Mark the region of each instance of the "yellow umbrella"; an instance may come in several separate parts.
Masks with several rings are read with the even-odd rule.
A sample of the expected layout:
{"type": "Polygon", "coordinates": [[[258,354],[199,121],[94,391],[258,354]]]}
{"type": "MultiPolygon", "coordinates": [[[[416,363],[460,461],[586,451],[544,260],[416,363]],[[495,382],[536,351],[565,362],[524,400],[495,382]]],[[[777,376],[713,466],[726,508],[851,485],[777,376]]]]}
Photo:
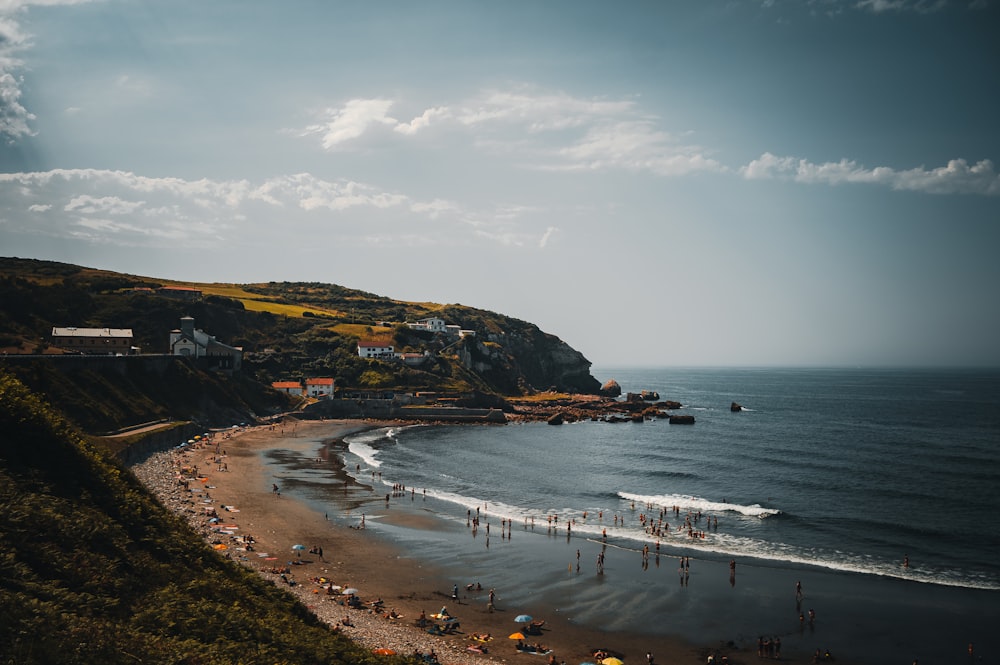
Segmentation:
{"type": "Polygon", "coordinates": [[[624,665],[623,661],[615,657],[609,657],[601,661],[602,665],[624,665]]]}
{"type": "Polygon", "coordinates": [[[214,545],[214,549],[219,550],[223,550],[227,549],[227,545],[219,543],[221,544],[218,544],[214,545]]]}
{"type": "Polygon", "coordinates": [[[509,636],[509,639],[517,640],[521,640],[525,639],[525,637],[522,633],[518,632],[515,632],[509,636]]]}

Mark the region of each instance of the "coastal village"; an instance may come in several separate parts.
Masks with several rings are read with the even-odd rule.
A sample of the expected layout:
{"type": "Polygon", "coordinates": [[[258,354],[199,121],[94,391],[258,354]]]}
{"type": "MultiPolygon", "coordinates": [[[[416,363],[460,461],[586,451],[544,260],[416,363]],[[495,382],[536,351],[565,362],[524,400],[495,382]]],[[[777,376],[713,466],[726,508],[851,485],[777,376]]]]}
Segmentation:
{"type": "MultiPolygon", "coordinates": [[[[493,408],[458,408],[454,401],[429,392],[383,391],[375,393],[359,392],[351,394],[352,399],[333,399],[340,397],[335,377],[312,376],[297,380],[281,380],[270,382],[273,390],[304,401],[299,407],[320,406],[313,412],[322,417],[364,417],[504,423],[510,419],[501,410],[493,408]]],[[[50,341],[52,346],[68,353],[89,356],[176,356],[192,359],[211,371],[226,373],[238,372],[242,366],[244,348],[226,344],[213,335],[196,327],[194,317],[184,316],[167,335],[166,354],[148,353],[133,343],[133,330],[124,328],[53,327],[50,341]]],[[[657,402],[660,395],[646,391],[626,395],[624,402],[612,401],[622,393],[612,379],[602,389],[602,396],[574,395],[572,399],[554,400],[542,406],[524,406],[516,419],[545,420],[554,425],[585,419],[602,419],[612,422],[637,421],[659,417],[673,424],[694,424],[694,417],[689,414],[670,414],[663,410],[680,408],[676,402],[657,402]]],[[[432,352],[398,352],[392,343],[382,338],[360,338],[357,342],[357,356],[370,361],[398,362],[415,368],[433,358],[432,352]]],[[[476,337],[476,331],[450,324],[440,317],[429,317],[411,322],[378,321],[377,326],[388,328],[404,325],[410,329],[431,334],[441,339],[442,351],[468,337],[476,337]]],[[[169,296],[189,300],[200,298],[200,291],[187,288],[165,287],[169,296]]]]}

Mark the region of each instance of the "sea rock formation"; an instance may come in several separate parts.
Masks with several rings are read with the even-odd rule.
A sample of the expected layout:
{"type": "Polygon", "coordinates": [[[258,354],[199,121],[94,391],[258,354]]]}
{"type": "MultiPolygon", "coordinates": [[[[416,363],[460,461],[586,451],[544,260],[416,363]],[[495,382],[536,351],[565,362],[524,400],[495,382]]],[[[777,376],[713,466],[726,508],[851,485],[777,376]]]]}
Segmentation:
{"type": "Polygon", "coordinates": [[[621,387],[615,379],[609,379],[600,387],[599,393],[601,396],[615,398],[619,397],[622,393],[621,387]]]}

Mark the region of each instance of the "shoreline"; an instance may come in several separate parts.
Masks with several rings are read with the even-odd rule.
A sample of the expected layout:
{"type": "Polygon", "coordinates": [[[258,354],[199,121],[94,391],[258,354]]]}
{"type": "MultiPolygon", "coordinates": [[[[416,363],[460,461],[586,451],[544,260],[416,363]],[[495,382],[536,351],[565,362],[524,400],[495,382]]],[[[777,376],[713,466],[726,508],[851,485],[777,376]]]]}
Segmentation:
{"type": "Polygon", "coordinates": [[[656,663],[704,664],[710,652],[736,665],[758,660],[756,643],[759,632],[782,638],[782,662],[812,663],[814,650],[830,648],[839,663],[911,662],[918,654],[928,662],[964,662],[966,637],[989,635],[994,594],[940,589],[905,581],[796,567],[773,566],[764,561],[741,560],[735,578],[730,578],[727,561],[695,558],[690,582],[681,582],[681,593],[664,593],[663,583],[677,584],[674,553],[639,571],[639,553],[608,548],[608,575],[593,575],[593,558],[601,546],[593,539],[552,537],[514,525],[511,540],[478,539],[450,507],[431,509],[411,494],[383,501],[383,486],[351,477],[344,465],[346,435],[394,425],[390,421],[342,421],[290,421],[282,425],[255,428],[224,439],[159,454],[148,486],[160,485],[161,501],[184,514],[209,543],[252,534],[257,540],[256,552],[222,551],[279,585],[284,583],[269,568],[295,559],[291,544],[323,547],[324,558],[302,552],[305,564],[289,566],[297,585],[287,588],[331,626],[348,614],[355,626],[341,629],[352,639],[373,648],[390,647],[401,653],[435,650],[442,663],[508,662],[513,658],[542,663],[516,651],[507,636],[518,628],[512,618],[524,611],[546,621],[542,635],[527,638],[552,648],[557,663],[593,662],[591,651],[598,647],[623,655],[628,663],[642,662],[650,651],[656,663]],[[219,512],[223,524],[238,524],[232,535],[213,533],[205,518],[190,511],[202,501],[178,492],[173,470],[176,463],[196,463],[207,473],[206,487],[214,506],[235,506],[239,512],[219,512]],[[364,601],[383,598],[385,611],[394,609],[404,617],[396,621],[360,610],[347,610],[309,581],[322,576],[339,585],[357,587],[364,601]],[[434,637],[412,625],[421,610],[434,614],[444,605],[462,621],[457,635],[434,637]],[[815,626],[795,620],[799,612],[792,595],[796,579],[801,579],[808,593],[802,612],[816,604],[820,617],[815,626]],[[492,633],[487,655],[466,651],[473,633],[492,633]],[[584,571],[572,572],[571,551],[585,550],[584,571]],[[488,587],[497,586],[496,612],[486,611],[488,587]],[[928,639],[949,643],[935,653],[924,653],[928,639]],[[215,442],[227,454],[217,460],[227,471],[214,464],[215,442]],[[467,592],[463,585],[479,580],[484,588],[467,592]],[[460,587],[458,604],[450,597],[454,583],[460,587]],[[361,514],[367,515],[367,529],[357,529],[361,514]],[[271,493],[272,482],[281,484],[282,496],[271,493]]]}
{"type": "MultiPolygon", "coordinates": [[[[451,597],[452,582],[444,569],[417,561],[371,528],[379,517],[370,518],[366,529],[348,527],[284,492],[274,495],[262,453],[272,449],[340,440],[353,433],[392,425],[384,422],[332,421],[299,421],[293,424],[254,427],[228,436],[156,454],[131,469],[168,508],[182,515],[211,546],[227,545],[218,552],[251,569],[297,596],[310,610],[354,640],[372,648],[390,648],[402,654],[435,652],[441,664],[464,665],[487,662],[506,663],[515,658],[544,664],[546,656],[517,653],[509,637],[518,627],[512,619],[519,612],[502,601],[506,591],[500,588],[494,613],[487,610],[487,587],[471,596],[462,586],[458,604],[451,597]],[[394,608],[403,618],[394,620],[368,610],[346,609],[340,595],[328,595],[311,578],[325,578],[340,586],[353,585],[365,603],[381,597],[386,612],[394,608]],[[454,635],[434,636],[414,625],[422,610],[434,614],[444,605],[462,622],[454,635]],[[292,544],[323,547],[323,558],[307,551],[301,553],[301,563],[289,566],[295,586],[287,586],[273,569],[296,559],[292,544]],[[485,654],[467,651],[473,632],[493,635],[485,654]],[[177,483],[181,467],[196,467],[204,483],[189,481],[190,492],[177,483]],[[253,551],[241,551],[242,539],[248,535],[254,537],[253,551]],[[214,507],[220,519],[216,525],[209,522],[205,507],[214,507]],[[219,525],[239,527],[228,533],[218,533],[219,525]],[[346,615],[354,626],[337,626],[346,615]]],[[[541,635],[527,636],[529,644],[538,642],[551,649],[556,662],[576,663],[593,659],[589,647],[600,647],[637,661],[651,652],[656,663],[704,663],[708,651],[724,654],[722,650],[659,636],[635,636],[619,632],[602,634],[548,615],[541,635]]],[[[384,523],[398,528],[438,530],[441,526],[434,517],[414,517],[397,510],[384,523]]],[[[370,491],[363,500],[348,496],[341,508],[372,503],[370,491]]],[[[367,489],[351,481],[342,468],[338,480],[367,489]]]]}

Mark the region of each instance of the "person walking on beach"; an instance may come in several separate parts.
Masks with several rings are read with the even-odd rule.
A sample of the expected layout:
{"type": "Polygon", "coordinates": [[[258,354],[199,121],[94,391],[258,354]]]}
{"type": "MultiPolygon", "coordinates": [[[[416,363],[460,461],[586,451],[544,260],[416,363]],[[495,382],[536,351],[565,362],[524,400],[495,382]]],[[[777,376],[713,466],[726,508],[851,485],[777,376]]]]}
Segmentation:
{"type": "Polygon", "coordinates": [[[797,581],[796,584],[796,600],[800,602],[803,596],[802,591],[802,586],[801,581],[797,581]]]}
{"type": "Polygon", "coordinates": [[[458,588],[457,584],[453,586],[452,597],[457,603],[458,601],[458,588]]]}

